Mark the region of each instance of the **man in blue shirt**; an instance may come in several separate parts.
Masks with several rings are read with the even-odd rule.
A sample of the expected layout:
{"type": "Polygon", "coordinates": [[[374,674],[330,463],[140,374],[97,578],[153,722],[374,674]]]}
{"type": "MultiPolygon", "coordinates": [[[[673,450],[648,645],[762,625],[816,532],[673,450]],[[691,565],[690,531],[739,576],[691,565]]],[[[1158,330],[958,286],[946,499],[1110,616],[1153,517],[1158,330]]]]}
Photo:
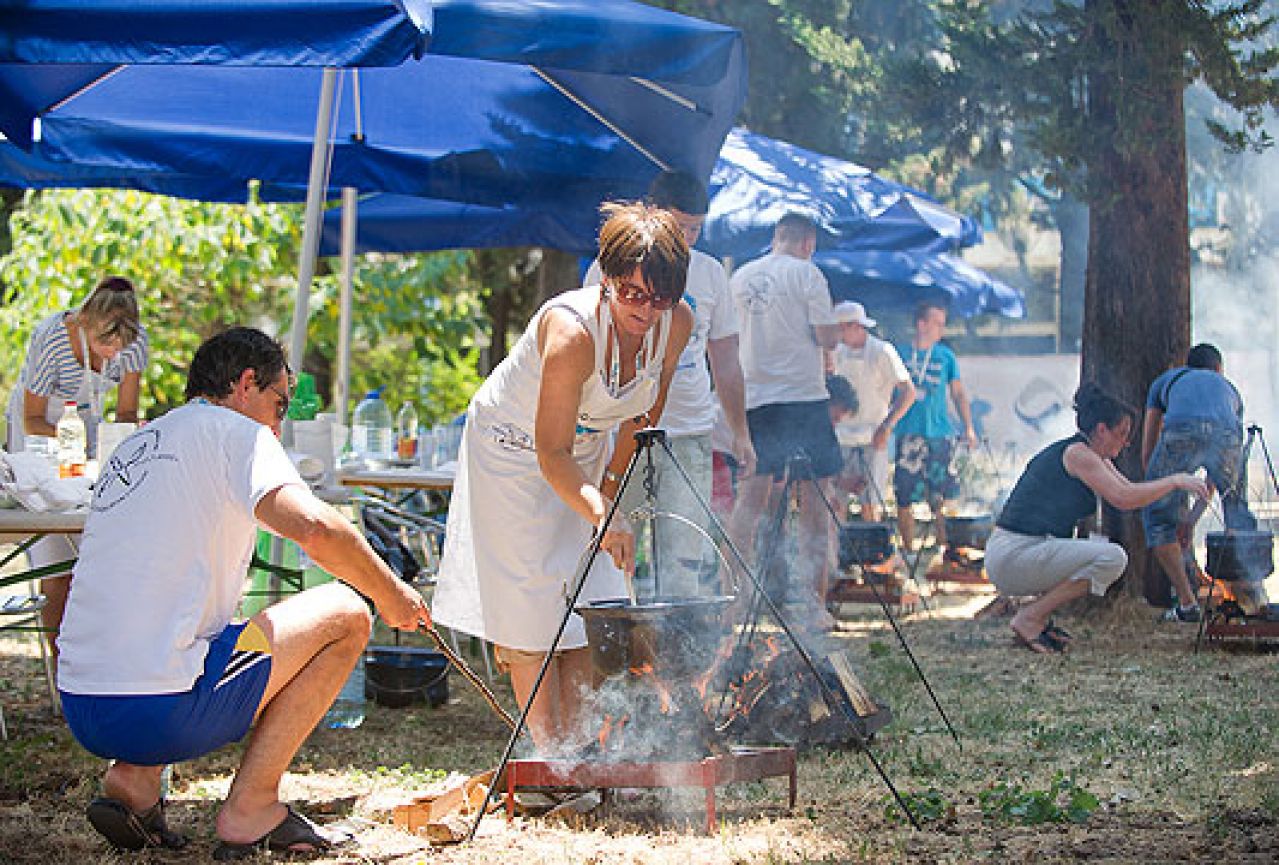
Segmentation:
{"type": "Polygon", "coordinates": [[[955,431],[948,413],[947,399],[952,400],[964,426],[963,437],[971,448],[977,440],[972,421],[969,401],[960,378],[958,363],[952,349],[940,343],[946,325],[947,309],[934,301],[925,301],[916,308],[914,318],[915,335],[911,342],[897,347],[915,388],[915,402],[896,425],[896,457],[893,483],[898,511],[898,522],[903,544],[907,552],[912,548],[915,530],[912,504],[927,500],[933,514],[938,545],[944,547],[946,542],[944,519],[942,513],[943,503],[958,494],[958,481],[951,465],[955,431]]]}
{"type": "MultiPolygon", "coordinates": [[[[1219,349],[1205,342],[1190,349],[1186,365],[1171,369],[1157,377],[1148,391],[1143,425],[1142,456],[1147,480],[1181,472],[1192,473],[1201,468],[1206,469],[1210,485],[1221,493],[1226,527],[1232,529],[1256,528],[1246,503],[1242,456],[1243,428],[1243,404],[1237,389],[1222,375],[1223,363],[1219,349]]],[[[1167,620],[1197,622],[1201,616],[1195,592],[1189,585],[1178,532],[1186,532],[1194,520],[1187,517],[1187,495],[1176,491],[1149,505],[1142,511],[1147,545],[1174,586],[1179,603],[1166,613],[1167,620]]]]}

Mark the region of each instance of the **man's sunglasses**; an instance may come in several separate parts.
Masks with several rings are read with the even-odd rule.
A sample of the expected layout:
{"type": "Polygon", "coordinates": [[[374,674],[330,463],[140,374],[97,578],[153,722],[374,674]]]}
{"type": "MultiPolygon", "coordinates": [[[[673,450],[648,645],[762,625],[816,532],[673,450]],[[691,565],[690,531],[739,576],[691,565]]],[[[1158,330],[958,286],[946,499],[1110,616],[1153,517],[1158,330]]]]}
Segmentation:
{"type": "Polygon", "coordinates": [[[655,293],[632,283],[613,283],[612,288],[620,302],[626,305],[635,306],[649,305],[658,312],[664,312],[670,310],[681,299],[679,295],[671,296],[655,293]]]}

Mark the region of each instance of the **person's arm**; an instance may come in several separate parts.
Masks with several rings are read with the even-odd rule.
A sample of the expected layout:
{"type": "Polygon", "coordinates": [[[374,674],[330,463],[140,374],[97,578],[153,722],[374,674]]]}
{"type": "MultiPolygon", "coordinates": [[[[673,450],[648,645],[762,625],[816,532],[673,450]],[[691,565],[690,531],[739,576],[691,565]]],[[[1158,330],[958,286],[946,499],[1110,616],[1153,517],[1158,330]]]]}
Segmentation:
{"type": "Polygon", "coordinates": [[[894,389],[890,409],[888,414],[875,430],[872,437],[872,447],[881,450],[885,449],[889,438],[896,425],[913,404],[916,396],[916,390],[912,381],[907,378],[898,382],[894,389]]]}
{"type": "Polygon", "coordinates": [[[744,379],[739,360],[739,337],[734,335],[708,341],[708,358],[718,397],[724,412],[725,420],[732,432],[732,454],[744,475],[753,474],[755,455],[745,415],[745,398],[744,379]]]}
{"type": "Polygon", "coordinates": [[[840,341],[841,335],[841,330],[839,324],[827,324],[825,325],[813,325],[812,329],[815,342],[823,349],[828,351],[834,350],[840,341]]]}
{"type": "Polygon", "coordinates": [[[1155,407],[1151,406],[1146,409],[1143,421],[1142,434],[1141,461],[1143,472],[1148,469],[1150,459],[1162,431],[1162,424],[1163,412],[1155,407]]]}
{"type": "Polygon", "coordinates": [[[401,580],[376,554],[365,539],[344,516],[300,486],[290,484],[277,488],[261,498],[255,510],[255,517],[274,532],[297,543],[316,564],[373,601],[380,615],[389,627],[413,631],[420,624],[429,625],[431,620],[426,602],[414,588],[401,580]]]}
{"type": "Polygon", "coordinates": [[[56,426],[46,420],[46,414],[49,398],[26,390],[23,396],[23,427],[25,435],[56,436],[56,426]]]}
{"type": "Polygon", "coordinates": [[[126,372],[121,379],[118,390],[115,415],[117,422],[126,423],[136,423],[138,418],[138,411],[140,391],[141,372],[126,372]]]}
{"type": "Polygon", "coordinates": [[[953,378],[949,385],[949,393],[964,426],[964,438],[970,447],[975,447],[977,443],[977,437],[972,421],[970,403],[962,382],[959,378],[953,378]]]}
{"type": "Polygon", "coordinates": [[[1063,464],[1068,474],[1077,478],[1113,506],[1121,510],[1133,510],[1149,504],[1176,490],[1184,490],[1202,499],[1209,497],[1209,491],[1204,481],[1189,474],[1179,473],[1152,480],[1134,483],[1121,474],[1111,461],[1103,459],[1084,443],[1075,443],[1068,447],[1063,456],[1063,464]]]}
{"type": "Polygon", "coordinates": [[[539,347],[542,357],[542,375],[539,386],[535,423],[535,439],[538,464],[545,479],[559,497],[592,526],[598,526],[606,515],[608,503],[592,479],[588,478],[572,456],[581,391],[594,367],[594,345],[591,336],[578,320],[565,310],[552,307],[544,316],[539,329],[539,347]]]}

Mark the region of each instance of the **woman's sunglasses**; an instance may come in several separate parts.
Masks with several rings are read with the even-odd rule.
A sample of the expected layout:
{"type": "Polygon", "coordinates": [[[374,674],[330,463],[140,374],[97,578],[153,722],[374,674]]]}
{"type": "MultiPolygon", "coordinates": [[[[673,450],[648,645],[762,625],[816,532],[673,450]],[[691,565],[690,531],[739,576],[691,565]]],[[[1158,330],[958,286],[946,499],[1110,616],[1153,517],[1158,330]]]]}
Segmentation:
{"type": "Polygon", "coordinates": [[[613,282],[612,288],[618,300],[625,305],[634,306],[650,305],[655,311],[662,312],[670,310],[680,299],[680,295],[670,296],[653,292],[633,282],[613,282]]]}

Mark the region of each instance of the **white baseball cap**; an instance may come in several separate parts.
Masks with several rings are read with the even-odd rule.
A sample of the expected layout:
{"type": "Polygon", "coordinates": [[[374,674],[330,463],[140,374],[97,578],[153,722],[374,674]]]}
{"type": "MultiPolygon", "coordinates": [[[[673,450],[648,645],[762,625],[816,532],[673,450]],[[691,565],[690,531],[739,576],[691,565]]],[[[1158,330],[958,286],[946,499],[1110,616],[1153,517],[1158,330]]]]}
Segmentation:
{"type": "Polygon", "coordinates": [[[854,301],[844,301],[835,305],[833,309],[836,321],[840,323],[856,323],[868,328],[875,327],[876,321],[868,317],[862,304],[854,301]]]}

